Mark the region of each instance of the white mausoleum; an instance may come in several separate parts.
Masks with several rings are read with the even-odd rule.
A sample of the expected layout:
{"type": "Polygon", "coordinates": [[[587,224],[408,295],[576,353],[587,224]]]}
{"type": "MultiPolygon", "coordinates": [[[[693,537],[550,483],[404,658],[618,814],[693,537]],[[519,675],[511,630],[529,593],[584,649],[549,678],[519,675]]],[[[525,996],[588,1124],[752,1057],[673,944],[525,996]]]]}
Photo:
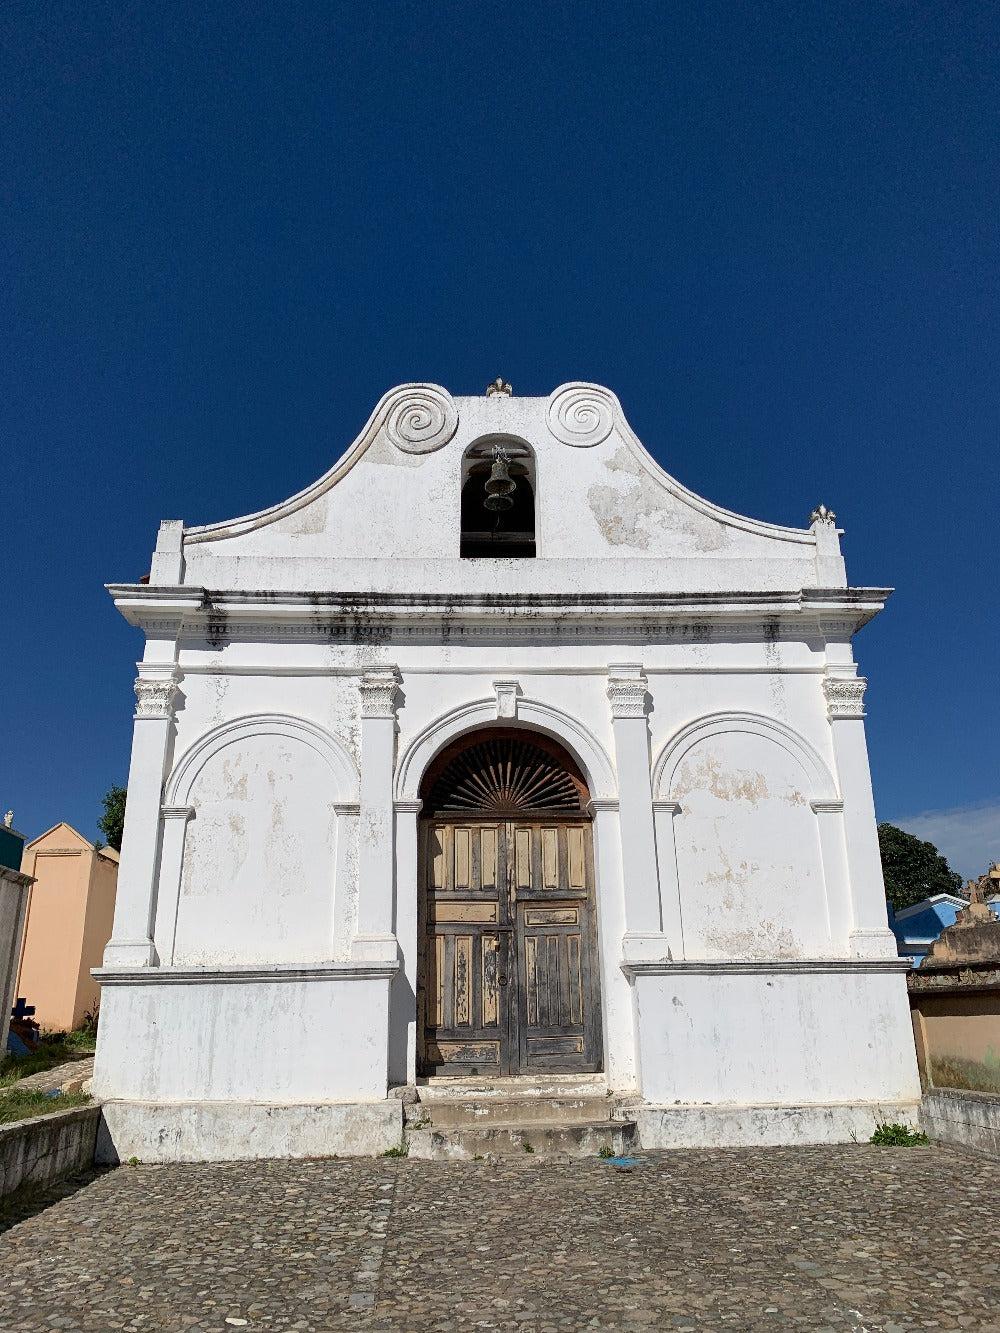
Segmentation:
{"type": "Polygon", "coordinates": [[[205,527],[162,523],[148,583],[111,586],[122,615],[144,631],[114,934],[106,953],[95,1087],[118,1155],[152,1160],[382,1151],[400,1141],[403,1103],[389,1090],[431,1078],[538,1080],[575,1075],[631,1098],[642,1146],[830,1140],[869,1135],[876,1117],[912,1115],[919,1093],[903,973],[887,923],[853,634],[881,609],[887,590],[848,587],[833,514],[820,506],[806,530],[778,526],[728,513],[684,489],[645,452],[608,389],[574,382],[543,398],[517,398],[499,381],[485,397],[454,398],[434,384],[405,385],[388,392],[346,454],[309,489],[263,512],[205,527]]]}

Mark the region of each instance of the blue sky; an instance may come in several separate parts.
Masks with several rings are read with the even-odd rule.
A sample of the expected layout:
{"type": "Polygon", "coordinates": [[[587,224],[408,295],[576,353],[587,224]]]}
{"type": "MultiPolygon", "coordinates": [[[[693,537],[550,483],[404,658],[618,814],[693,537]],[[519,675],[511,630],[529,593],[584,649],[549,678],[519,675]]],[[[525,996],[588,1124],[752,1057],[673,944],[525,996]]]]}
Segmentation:
{"type": "Polygon", "coordinates": [[[838,511],[852,583],[897,587],[886,611],[855,642],[869,685],[869,738],[879,817],[929,829],[964,874],[1000,855],[997,654],[998,285],[1000,14],[994,2],[550,3],[208,4],[11,0],[0,19],[0,189],[4,622],[2,805],[30,837],[63,817],[92,837],[102,791],[126,777],[138,636],[117,615],[101,585],[144,575],[160,517],[203,523],[268,506],[313,480],[348,446],[385,388],[407,380],[435,380],[456,393],[478,393],[499,373],[528,395],[580,378],[610,385],[645,444],[682,483],[732,510],[803,527],[819,500],[838,511]]]}

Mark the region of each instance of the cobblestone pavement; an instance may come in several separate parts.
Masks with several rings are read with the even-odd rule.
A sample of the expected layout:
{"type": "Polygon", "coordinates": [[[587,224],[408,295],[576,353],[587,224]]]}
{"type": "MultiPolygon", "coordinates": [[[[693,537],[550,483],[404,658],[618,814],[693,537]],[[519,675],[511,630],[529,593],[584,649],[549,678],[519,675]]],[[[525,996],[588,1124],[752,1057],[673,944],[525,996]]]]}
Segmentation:
{"type": "Polygon", "coordinates": [[[768,1330],[784,1325],[826,1330],[1000,1330],[1000,1256],[994,1243],[1000,1166],[938,1148],[845,1147],[674,1152],[652,1155],[629,1173],[596,1160],[564,1165],[526,1159],[494,1164],[397,1160],[274,1162],[122,1168],[55,1191],[48,1207],[13,1222],[0,1238],[0,1329],[12,1333],[58,1330],[182,1330],[186,1333],[227,1333],[231,1330],[436,1330],[473,1329],[768,1330]]]}

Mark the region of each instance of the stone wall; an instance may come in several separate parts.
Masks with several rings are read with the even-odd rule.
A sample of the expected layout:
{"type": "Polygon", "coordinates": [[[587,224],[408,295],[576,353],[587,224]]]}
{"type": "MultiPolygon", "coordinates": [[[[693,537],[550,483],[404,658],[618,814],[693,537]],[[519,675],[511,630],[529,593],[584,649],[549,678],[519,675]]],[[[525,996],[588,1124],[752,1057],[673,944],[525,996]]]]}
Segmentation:
{"type": "Polygon", "coordinates": [[[1000,1095],[945,1088],[932,1088],[926,1092],[923,1099],[921,1120],[922,1128],[933,1141],[947,1144],[991,1157],[1000,1160],[1000,1095]]]}
{"type": "Polygon", "coordinates": [[[0,1127],[0,1198],[23,1186],[28,1185],[41,1187],[92,1164],[94,1160],[96,1137],[101,1114],[101,1106],[94,1104],[27,1119],[0,1127]]]}

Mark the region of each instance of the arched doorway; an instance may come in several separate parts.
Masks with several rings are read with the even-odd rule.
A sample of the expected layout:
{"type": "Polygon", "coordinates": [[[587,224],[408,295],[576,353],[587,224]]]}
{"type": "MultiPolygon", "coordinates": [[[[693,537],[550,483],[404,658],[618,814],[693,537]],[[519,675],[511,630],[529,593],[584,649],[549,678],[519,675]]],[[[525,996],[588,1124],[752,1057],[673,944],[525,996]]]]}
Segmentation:
{"type": "Polygon", "coordinates": [[[549,737],[519,729],[493,728],[460,738],[438,756],[423,779],[419,870],[418,1063],[421,1074],[484,1075],[597,1071],[602,1053],[596,934],[592,825],[587,784],[572,758],[549,737]]]}

